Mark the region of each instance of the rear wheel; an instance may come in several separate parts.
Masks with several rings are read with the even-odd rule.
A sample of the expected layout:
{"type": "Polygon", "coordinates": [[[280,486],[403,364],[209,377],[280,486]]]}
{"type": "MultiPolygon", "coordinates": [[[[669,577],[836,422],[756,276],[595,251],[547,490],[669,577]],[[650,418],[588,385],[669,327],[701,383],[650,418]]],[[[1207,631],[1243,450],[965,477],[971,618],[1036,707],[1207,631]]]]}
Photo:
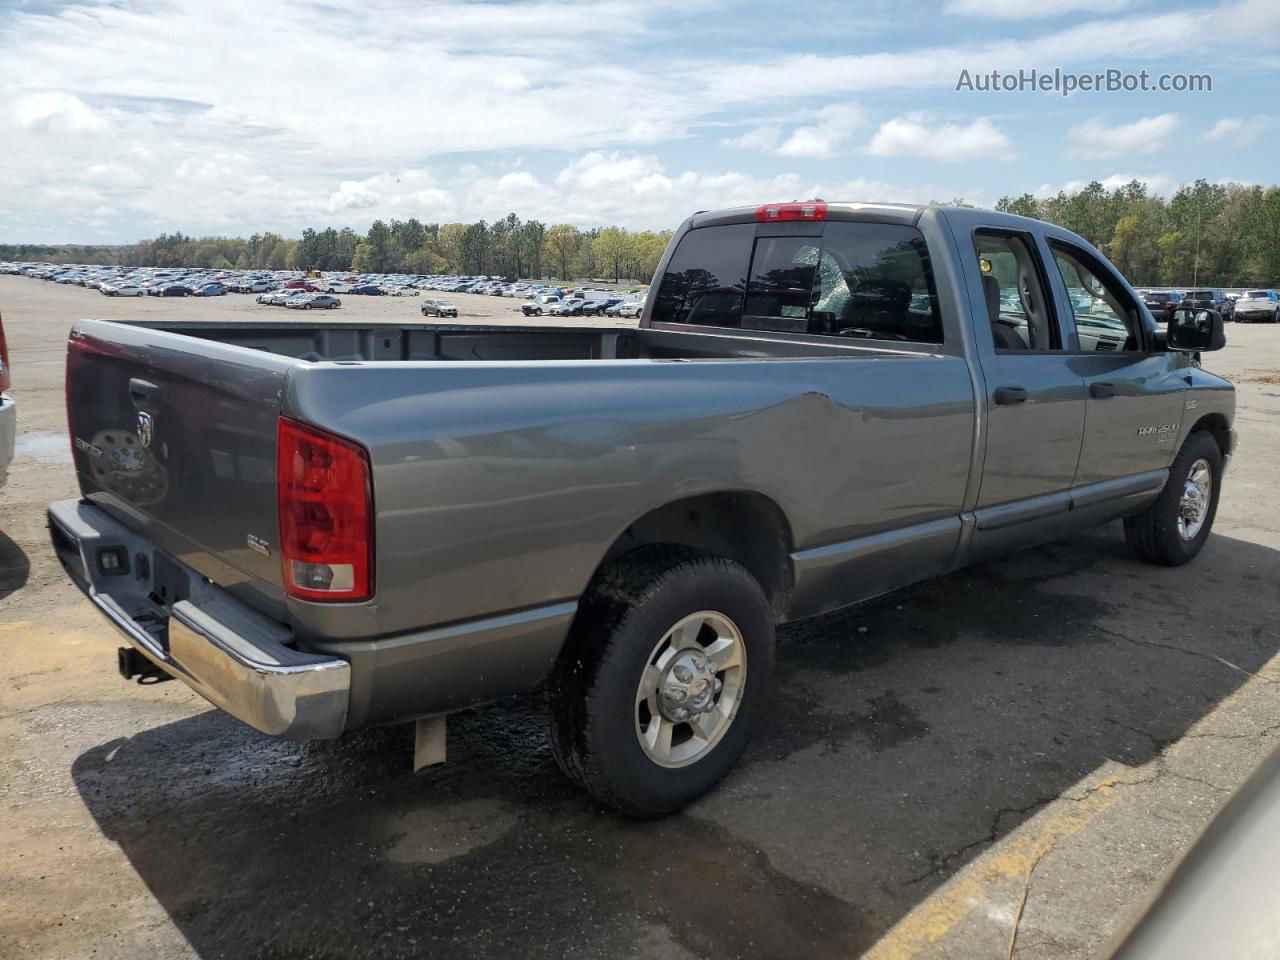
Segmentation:
{"type": "Polygon", "coordinates": [[[568,776],[611,807],[634,817],[657,817],[679,810],[718,783],[741,756],[768,695],[774,664],[773,616],[763,590],[747,571],[731,561],[671,549],[647,548],[634,552],[602,572],[584,600],[550,686],[550,737],[554,756],[568,776]]]}
{"type": "Polygon", "coordinates": [[[1174,566],[1185,564],[1199,553],[1210,533],[1217,509],[1223,465],[1222,453],[1212,435],[1202,430],[1191,434],[1174,460],[1165,486],[1156,501],[1142,513],[1124,520],[1125,539],[1139,556],[1151,562],[1174,566]]]}

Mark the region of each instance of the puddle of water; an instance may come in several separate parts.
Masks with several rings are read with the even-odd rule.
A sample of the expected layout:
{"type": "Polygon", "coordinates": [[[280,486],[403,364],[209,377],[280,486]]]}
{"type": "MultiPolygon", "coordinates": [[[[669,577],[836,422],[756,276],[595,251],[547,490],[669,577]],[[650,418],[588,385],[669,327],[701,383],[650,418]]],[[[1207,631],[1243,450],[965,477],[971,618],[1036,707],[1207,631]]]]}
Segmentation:
{"type": "Polygon", "coordinates": [[[19,436],[15,442],[15,455],[25,455],[45,464],[69,464],[73,462],[68,438],[62,435],[42,433],[27,433],[19,436]]]}

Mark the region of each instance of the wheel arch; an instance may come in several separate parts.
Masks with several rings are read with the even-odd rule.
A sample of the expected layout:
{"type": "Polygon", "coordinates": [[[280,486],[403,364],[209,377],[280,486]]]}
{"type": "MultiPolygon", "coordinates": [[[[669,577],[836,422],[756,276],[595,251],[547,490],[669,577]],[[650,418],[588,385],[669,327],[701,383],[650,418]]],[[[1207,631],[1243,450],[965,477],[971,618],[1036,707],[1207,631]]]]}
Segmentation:
{"type": "Polygon", "coordinates": [[[639,548],[667,545],[732,560],[750,572],[764,591],[776,620],[780,622],[789,606],[794,582],[791,527],[784,513],[774,500],[758,492],[743,490],[724,490],[689,496],[668,502],[637,517],[619,534],[601,559],[592,580],[609,564],[639,548]]]}
{"type": "Polygon", "coordinates": [[[1197,420],[1188,433],[1188,437],[1197,432],[1208,432],[1215,440],[1224,459],[1232,453],[1231,447],[1232,443],[1230,425],[1225,415],[1217,412],[1205,414],[1197,420]]]}

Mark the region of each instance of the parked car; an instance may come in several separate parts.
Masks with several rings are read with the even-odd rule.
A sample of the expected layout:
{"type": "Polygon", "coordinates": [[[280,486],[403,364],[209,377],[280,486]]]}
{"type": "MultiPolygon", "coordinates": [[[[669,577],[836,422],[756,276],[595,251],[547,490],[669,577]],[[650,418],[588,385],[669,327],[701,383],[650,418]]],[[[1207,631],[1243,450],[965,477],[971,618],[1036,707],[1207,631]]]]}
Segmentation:
{"type": "Polygon", "coordinates": [[[552,305],[548,312],[554,316],[582,316],[584,312],[584,306],[586,301],[580,298],[569,298],[552,305]]]}
{"type": "Polygon", "coordinates": [[[192,294],[191,288],[184,284],[180,283],[170,283],[160,287],[158,295],[166,297],[180,296],[184,297],[192,294]]]}
{"type": "Polygon", "coordinates": [[[1196,309],[1209,309],[1219,312],[1226,321],[1232,320],[1234,311],[1234,301],[1230,299],[1222,289],[1198,289],[1185,292],[1180,306],[1196,309]]]}
{"type": "Polygon", "coordinates": [[[336,297],[326,294],[306,294],[292,297],[285,302],[285,306],[296,309],[334,309],[341,306],[341,301],[336,297]]]}
{"type": "Polygon", "coordinates": [[[129,283],[123,283],[112,285],[105,285],[101,288],[103,293],[110,296],[117,296],[140,297],[145,295],[146,291],[141,287],[137,285],[129,283]]]}
{"type": "MultiPolygon", "coordinates": [[[[124,676],[177,677],[232,715],[271,735],[314,740],[375,724],[430,717],[535,688],[546,689],[552,753],[569,776],[612,807],[638,817],[669,814],[708,790],[732,768],[773,696],[774,624],[842,607],[962,566],[1123,517],[1126,541],[1141,558],[1170,567],[1192,561],[1209,537],[1233,440],[1234,388],[1198,360],[1226,342],[1219,313],[1179,308],[1163,333],[1101,252],[1064,228],[976,208],[808,202],[697,213],[675,231],[637,330],[483,328],[425,335],[409,326],[279,324],[203,323],[196,337],[182,323],[78,321],[69,334],[67,404],[80,496],[50,505],[51,540],[73,581],[128,638],[118,658],[124,676]],[[1120,318],[1129,351],[1082,350],[1097,334],[1049,307],[1072,289],[1085,291],[1093,319],[1120,318]],[[138,444],[118,460],[89,453],[107,435],[138,444]]],[[[419,757],[431,758],[443,720],[419,723],[419,757]]]]}
{"type": "Polygon", "coordinates": [[[283,289],[295,291],[309,292],[318,292],[319,288],[314,284],[309,281],[299,280],[294,280],[284,283],[283,289]]]}
{"type": "Polygon", "coordinates": [[[587,299],[582,306],[582,315],[587,316],[604,316],[609,308],[621,303],[621,298],[613,297],[602,297],[593,299],[587,299]]]}
{"type": "Polygon", "coordinates": [[[1182,298],[1180,293],[1170,290],[1138,290],[1139,294],[1153,316],[1160,321],[1166,321],[1171,318],[1173,310],[1180,305],[1182,298]]]}
{"type": "Polygon", "coordinates": [[[1207,958],[1269,958],[1280,941],[1280,913],[1268,906],[1280,851],[1280,750],[1275,750],[1226,801],[1175,864],[1153,887],[1138,913],[1114,939],[1110,948],[1097,956],[1118,960],[1203,960],[1207,958]]]}
{"type": "Polygon", "coordinates": [[[1280,320],[1280,295],[1276,290],[1252,290],[1244,292],[1235,303],[1234,312],[1236,320],[1243,323],[1263,322],[1274,323],[1280,320]]]}
{"type": "Polygon", "coordinates": [[[560,302],[559,297],[551,296],[535,296],[521,305],[522,313],[526,316],[541,316],[544,312],[549,310],[560,302]]]}
{"type": "Polygon", "coordinates": [[[296,291],[282,290],[278,290],[258,295],[256,299],[257,303],[267,305],[284,305],[290,298],[300,294],[296,291]]]}
{"type": "Polygon", "coordinates": [[[420,311],[423,316],[448,317],[456,318],[458,314],[458,308],[450,301],[437,299],[424,299],[420,306],[420,311]]]}
{"type": "Polygon", "coordinates": [[[352,294],[376,296],[384,294],[384,290],[380,287],[374,284],[359,284],[352,287],[349,292],[352,294]]]}
{"type": "Polygon", "coordinates": [[[192,295],[205,297],[212,296],[221,296],[227,293],[226,289],[221,283],[206,283],[198,286],[192,291],[192,295]]]}
{"type": "Polygon", "coordinates": [[[9,393],[12,384],[9,356],[2,318],[0,316],[0,487],[3,487],[7,479],[7,473],[14,454],[16,438],[16,405],[9,393]]]}

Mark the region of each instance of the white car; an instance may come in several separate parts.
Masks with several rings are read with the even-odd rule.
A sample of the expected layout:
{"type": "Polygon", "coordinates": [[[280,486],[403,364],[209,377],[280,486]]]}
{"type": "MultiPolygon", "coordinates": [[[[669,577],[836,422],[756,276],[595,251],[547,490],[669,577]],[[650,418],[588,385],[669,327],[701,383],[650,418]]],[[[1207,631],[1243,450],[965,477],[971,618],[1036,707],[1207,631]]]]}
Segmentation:
{"type": "Polygon", "coordinates": [[[137,285],[129,283],[112,285],[105,285],[101,288],[103,293],[110,296],[123,296],[138,297],[145,296],[146,292],[143,288],[137,285]]]}
{"type": "Polygon", "coordinates": [[[1234,313],[1235,321],[1243,323],[1260,322],[1275,323],[1280,321],[1280,295],[1276,290],[1252,290],[1244,292],[1235,302],[1234,313]]]}

